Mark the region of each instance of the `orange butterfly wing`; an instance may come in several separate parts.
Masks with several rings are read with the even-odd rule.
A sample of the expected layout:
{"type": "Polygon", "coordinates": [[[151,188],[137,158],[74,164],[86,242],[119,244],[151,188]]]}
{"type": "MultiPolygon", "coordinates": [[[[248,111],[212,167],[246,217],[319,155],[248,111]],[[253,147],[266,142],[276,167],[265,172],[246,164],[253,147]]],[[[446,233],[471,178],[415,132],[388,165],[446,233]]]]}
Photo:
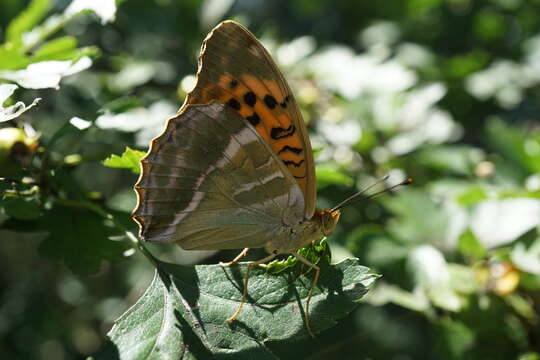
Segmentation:
{"type": "Polygon", "coordinates": [[[261,136],[271,147],[287,167],[298,183],[304,195],[305,205],[305,216],[308,220],[313,216],[316,200],[316,186],[314,161],[306,127],[294,97],[283,76],[267,51],[251,32],[241,25],[232,21],[224,21],[214,28],[203,43],[199,62],[196,87],[188,95],[183,106],[194,104],[206,104],[214,100],[228,105],[249,121],[261,136]]]}

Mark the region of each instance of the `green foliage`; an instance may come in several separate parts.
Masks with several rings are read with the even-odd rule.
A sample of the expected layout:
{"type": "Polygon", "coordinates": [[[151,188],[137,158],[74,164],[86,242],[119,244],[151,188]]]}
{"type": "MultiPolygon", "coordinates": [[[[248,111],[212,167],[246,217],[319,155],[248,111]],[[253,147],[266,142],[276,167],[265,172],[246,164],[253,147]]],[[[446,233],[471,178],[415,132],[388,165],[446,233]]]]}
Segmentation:
{"type": "MultiPolygon", "coordinates": [[[[272,341],[291,340],[308,336],[305,328],[303,314],[304,305],[313,280],[305,276],[298,277],[289,271],[269,277],[263,269],[255,269],[250,276],[249,299],[235,323],[229,324],[224,321],[236,310],[242,295],[241,284],[247,270],[246,262],[234,267],[224,268],[219,265],[187,266],[159,263],[153,282],[134,306],[117,320],[109,335],[112,342],[97,359],[115,358],[120,354],[123,359],[150,359],[173,358],[179,356],[196,359],[210,357],[221,358],[250,359],[254,357],[274,360],[276,356],[266,344],[272,341]]],[[[335,325],[335,320],[340,319],[355,308],[376,277],[354,259],[349,259],[334,266],[322,265],[318,289],[312,298],[310,320],[312,328],[317,333],[335,325]]]]}
{"type": "Polygon", "coordinates": [[[122,155],[120,156],[113,154],[109,157],[103,161],[103,165],[113,168],[123,168],[131,170],[132,173],[136,174],[140,174],[140,160],[146,153],[142,151],[138,151],[127,147],[122,155]]]}
{"type": "MultiPolygon", "coordinates": [[[[244,1],[102,1],[97,8],[94,1],[4,0],[0,2],[0,259],[3,263],[0,355],[1,359],[77,359],[95,354],[100,359],[135,358],[204,358],[479,359],[540,359],[538,322],[540,281],[540,43],[540,2],[524,1],[409,0],[402,2],[260,1],[255,8],[244,1]],[[233,259],[235,252],[193,252],[162,244],[139,244],[130,214],[137,200],[133,189],[148,143],[163,130],[166,119],[175,114],[192,82],[201,41],[217,20],[236,18],[262,38],[290,83],[308,126],[316,159],[319,209],[330,207],[389,173],[390,180],[369,191],[375,192],[411,176],[415,181],[410,187],[344,208],[335,235],[300,252],[323,269],[310,316],[317,339],[307,339],[302,314],[314,272],[291,256],[254,269],[249,285],[249,299],[237,322],[228,326],[222,321],[236,309],[241,292],[245,263],[225,269],[215,264],[233,259]],[[349,259],[330,266],[331,254],[349,259]],[[357,263],[368,266],[383,277],[377,278],[357,263]]],[[[249,261],[265,255],[251,250],[249,261]]]]}

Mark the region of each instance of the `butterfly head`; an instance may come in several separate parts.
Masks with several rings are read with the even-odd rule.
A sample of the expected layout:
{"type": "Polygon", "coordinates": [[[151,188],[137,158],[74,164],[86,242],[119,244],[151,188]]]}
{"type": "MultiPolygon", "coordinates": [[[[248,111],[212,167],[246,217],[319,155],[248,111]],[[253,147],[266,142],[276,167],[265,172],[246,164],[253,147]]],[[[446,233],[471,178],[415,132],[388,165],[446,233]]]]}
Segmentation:
{"type": "Polygon", "coordinates": [[[321,230],[324,236],[328,236],[332,234],[338,222],[340,215],[340,210],[333,210],[329,209],[327,210],[317,211],[315,215],[320,222],[321,226],[321,230]]]}

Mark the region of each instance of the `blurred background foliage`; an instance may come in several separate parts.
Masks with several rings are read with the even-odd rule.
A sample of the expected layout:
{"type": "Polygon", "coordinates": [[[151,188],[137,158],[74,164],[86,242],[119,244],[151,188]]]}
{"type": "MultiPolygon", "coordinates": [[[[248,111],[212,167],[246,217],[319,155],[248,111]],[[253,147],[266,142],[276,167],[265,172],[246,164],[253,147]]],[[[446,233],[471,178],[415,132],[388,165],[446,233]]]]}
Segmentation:
{"type": "MultiPolygon", "coordinates": [[[[166,118],[177,111],[194,80],[197,54],[205,34],[222,19],[233,18],[250,28],[271,51],[293,88],[309,128],[316,157],[320,207],[328,207],[388,173],[390,185],[409,175],[416,181],[409,188],[347,208],[330,242],[335,260],[354,255],[383,276],[358,309],[332,329],[301,343],[278,343],[269,345],[281,358],[414,359],[540,359],[540,0],[493,0],[313,1],[301,0],[131,0],[99,2],[56,0],[0,1],[0,150],[0,263],[0,357],[4,359],[76,359],[97,352],[114,320],[142,294],[153,276],[153,269],[129,247],[117,225],[103,218],[102,208],[113,214],[124,227],[135,230],[129,214],[136,201],[132,188],[137,176],[127,171],[104,167],[101,161],[112,154],[121,154],[126,146],[144,151],[150,139],[161,131],[166,118]]],[[[166,260],[187,264],[230,260],[235,252],[185,252],[175,247],[151,247],[166,260]]]]}

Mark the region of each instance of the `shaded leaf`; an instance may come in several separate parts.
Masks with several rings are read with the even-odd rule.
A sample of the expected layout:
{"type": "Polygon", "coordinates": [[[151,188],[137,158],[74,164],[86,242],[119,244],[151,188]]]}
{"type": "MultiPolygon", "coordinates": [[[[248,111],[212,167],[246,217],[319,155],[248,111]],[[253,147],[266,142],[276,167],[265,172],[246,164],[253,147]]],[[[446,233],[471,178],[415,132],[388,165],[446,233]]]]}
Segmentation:
{"type": "MultiPolygon", "coordinates": [[[[224,322],[238,306],[242,290],[241,284],[247,268],[247,262],[227,268],[216,265],[184,266],[160,263],[161,271],[157,271],[152,284],[134,306],[118,319],[109,334],[110,342],[105,350],[96,358],[101,359],[119,358],[120,353],[123,359],[173,359],[182,358],[277,359],[276,355],[266,346],[267,342],[307,337],[303,316],[305,301],[311,285],[312,275],[302,275],[297,277],[292,269],[277,275],[270,275],[260,268],[253,269],[249,284],[249,298],[236,322],[229,324],[224,322]]],[[[358,265],[358,259],[348,259],[336,265],[322,264],[320,281],[311,302],[310,320],[313,330],[317,333],[335,325],[337,320],[352,311],[377,277],[369,272],[368,268],[358,265]]]]}
{"type": "Polygon", "coordinates": [[[102,260],[115,260],[121,258],[122,254],[129,246],[123,242],[110,240],[109,237],[119,235],[118,230],[112,227],[104,218],[89,210],[77,207],[68,207],[57,205],[40,219],[40,228],[49,232],[49,234],[40,245],[40,253],[50,258],[63,262],[73,271],[80,274],[89,274],[99,272],[102,260]]]}
{"type": "Polygon", "coordinates": [[[6,214],[17,219],[22,220],[28,220],[37,219],[42,213],[42,208],[38,201],[33,197],[21,198],[23,197],[13,197],[1,200],[0,199],[0,204],[5,209],[6,214]]]}
{"type": "Polygon", "coordinates": [[[139,174],[140,172],[140,160],[146,153],[143,151],[134,150],[126,146],[126,149],[122,155],[120,156],[113,154],[109,157],[103,161],[103,165],[108,167],[117,168],[123,168],[131,170],[132,173],[139,174]]]}

